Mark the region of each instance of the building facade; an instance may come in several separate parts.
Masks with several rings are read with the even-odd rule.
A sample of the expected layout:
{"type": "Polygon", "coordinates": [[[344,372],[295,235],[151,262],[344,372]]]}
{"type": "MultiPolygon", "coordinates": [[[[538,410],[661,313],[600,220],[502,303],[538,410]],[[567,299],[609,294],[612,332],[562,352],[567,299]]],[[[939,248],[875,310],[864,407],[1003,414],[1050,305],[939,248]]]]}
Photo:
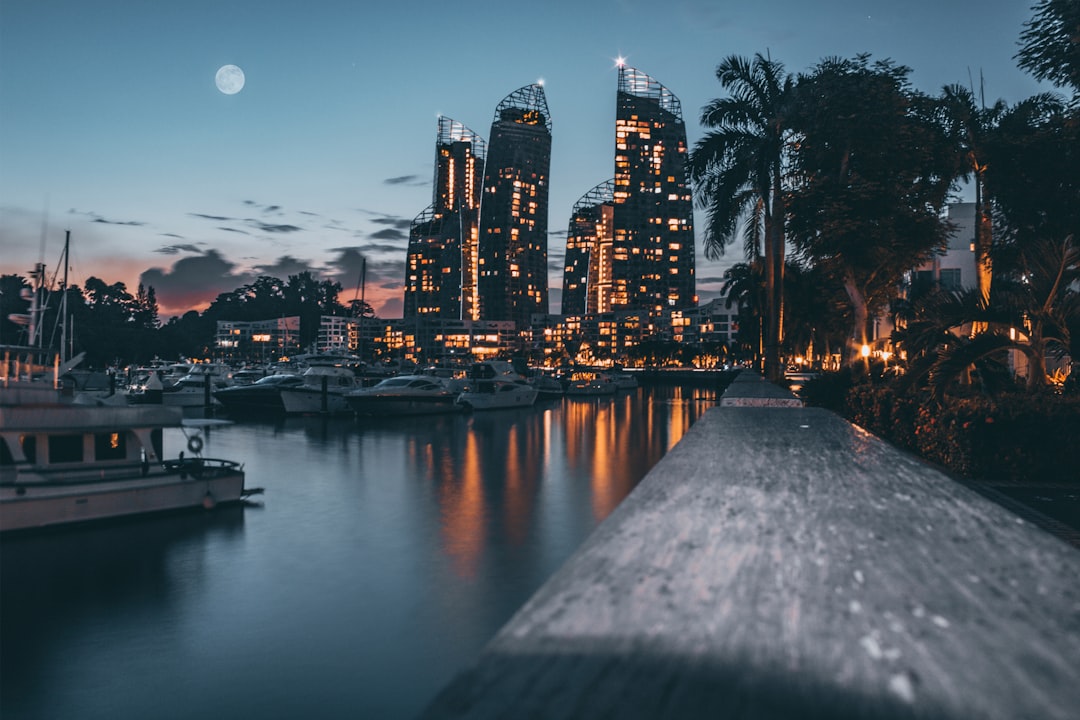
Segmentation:
{"type": "Polygon", "coordinates": [[[563,315],[581,315],[588,313],[608,312],[611,308],[612,270],[612,253],[614,233],[614,180],[609,180],[596,186],[580,198],[573,207],[568,229],[563,280],[562,311],[563,315]]]}
{"type": "Polygon", "coordinates": [[[679,99],[657,81],[636,69],[621,65],[619,69],[616,114],[615,162],[610,310],[630,309],[658,316],[669,310],[691,308],[697,304],[695,272],[695,246],[692,193],[687,172],[687,137],[679,99]]]}
{"type": "Polygon", "coordinates": [[[410,230],[403,311],[406,320],[424,317],[476,319],[480,316],[477,289],[479,215],[486,146],[483,139],[463,125],[447,117],[439,117],[432,204],[413,220],[410,230]]]}
{"type": "Polygon", "coordinates": [[[549,180],[552,126],[542,84],[532,84],[516,90],[498,104],[491,128],[481,201],[478,272],[479,318],[488,321],[514,321],[520,329],[527,327],[532,314],[548,312],[547,248],[549,180]]]}

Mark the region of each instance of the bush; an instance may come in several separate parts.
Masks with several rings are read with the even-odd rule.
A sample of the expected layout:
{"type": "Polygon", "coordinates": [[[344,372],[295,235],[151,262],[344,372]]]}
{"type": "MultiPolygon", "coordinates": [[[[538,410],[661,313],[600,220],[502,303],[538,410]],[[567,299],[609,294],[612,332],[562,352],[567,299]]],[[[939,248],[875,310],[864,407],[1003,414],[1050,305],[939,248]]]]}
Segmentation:
{"type": "Polygon", "coordinates": [[[949,399],[943,404],[935,403],[925,391],[900,392],[894,384],[878,378],[856,382],[850,372],[828,373],[806,383],[800,394],[808,404],[829,409],[902,449],[908,450],[959,475],[985,481],[1049,482],[1080,482],[1080,394],[1008,393],[991,398],[981,395],[949,399]]]}

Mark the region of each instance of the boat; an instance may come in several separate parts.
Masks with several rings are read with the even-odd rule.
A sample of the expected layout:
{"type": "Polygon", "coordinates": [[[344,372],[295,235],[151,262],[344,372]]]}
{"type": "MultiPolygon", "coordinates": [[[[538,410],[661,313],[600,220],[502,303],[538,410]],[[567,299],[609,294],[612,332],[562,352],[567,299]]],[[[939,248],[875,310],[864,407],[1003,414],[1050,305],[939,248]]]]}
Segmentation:
{"type": "Polygon", "coordinates": [[[205,407],[216,403],[212,391],[229,386],[231,370],[228,366],[221,363],[201,363],[193,366],[189,372],[177,380],[173,385],[164,387],[162,391],[162,404],[173,407],[205,407]]]}
{"type": "Polygon", "coordinates": [[[577,371],[571,374],[565,392],[566,396],[601,396],[612,395],[618,390],[617,386],[610,376],[604,373],[584,371],[577,371]]]}
{"type": "Polygon", "coordinates": [[[373,386],[351,391],[345,394],[346,402],[358,417],[380,417],[421,415],[460,412],[464,410],[464,406],[457,403],[460,391],[451,387],[445,379],[427,375],[403,375],[385,379],[373,386]]]}
{"type": "Polygon", "coordinates": [[[617,369],[607,373],[608,378],[615,384],[617,390],[632,390],[639,387],[639,382],[636,375],[617,369]]]}
{"type": "Polygon", "coordinates": [[[233,385],[213,391],[213,397],[227,412],[265,412],[279,414],[286,412],[281,397],[282,388],[300,386],[305,382],[298,373],[276,373],[262,378],[250,384],[233,385]]]}
{"type": "Polygon", "coordinates": [[[537,389],[538,396],[537,400],[560,398],[564,396],[565,390],[563,383],[560,379],[550,374],[542,372],[538,372],[528,377],[527,381],[537,389]]]}
{"type": "Polygon", "coordinates": [[[470,386],[458,396],[457,402],[466,409],[475,411],[533,406],[538,394],[536,387],[532,385],[506,361],[496,360],[489,360],[473,365],[469,373],[470,386]]]}
{"type": "Polygon", "coordinates": [[[284,410],[288,414],[327,413],[334,414],[351,412],[351,408],[344,397],[347,393],[362,387],[361,380],[351,368],[335,365],[311,365],[301,376],[302,384],[285,386],[280,389],[280,397],[284,410]]]}
{"type": "Polygon", "coordinates": [[[46,381],[20,382],[4,378],[0,387],[0,533],[185,508],[209,507],[241,501],[247,494],[243,467],[235,461],[202,457],[202,435],[191,435],[186,449],[194,455],[184,459],[184,452],[165,460],[164,428],[182,427],[182,411],[157,405],[99,406],[72,404],[70,393],[46,381]]]}

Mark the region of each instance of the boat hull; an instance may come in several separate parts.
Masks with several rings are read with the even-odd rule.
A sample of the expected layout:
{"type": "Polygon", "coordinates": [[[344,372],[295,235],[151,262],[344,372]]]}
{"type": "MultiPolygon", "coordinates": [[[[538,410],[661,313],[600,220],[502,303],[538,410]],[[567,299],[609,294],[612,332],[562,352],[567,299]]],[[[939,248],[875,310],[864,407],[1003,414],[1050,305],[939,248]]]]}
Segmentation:
{"type": "Polygon", "coordinates": [[[346,401],[344,393],[332,390],[323,391],[316,389],[301,389],[291,388],[282,390],[280,397],[284,410],[288,414],[330,413],[334,414],[350,412],[350,407],[346,401]]]}
{"type": "Polygon", "coordinates": [[[358,417],[391,417],[454,413],[464,411],[464,407],[458,404],[456,394],[441,397],[373,396],[362,397],[352,396],[348,398],[348,403],[358,417]]]}
{"type": "Polygon", "coordinates": [[[187,508],[211,508],[219,504],[241,501],[244,493],[244,472],[234,466],[211,466],[212,461],[191,460],[184,464],[174,463],[172,470],[166,469],[138,478],[93,482],[33,484],[29,483],[0,486],[0,532],[23,530],[187,508]]]}

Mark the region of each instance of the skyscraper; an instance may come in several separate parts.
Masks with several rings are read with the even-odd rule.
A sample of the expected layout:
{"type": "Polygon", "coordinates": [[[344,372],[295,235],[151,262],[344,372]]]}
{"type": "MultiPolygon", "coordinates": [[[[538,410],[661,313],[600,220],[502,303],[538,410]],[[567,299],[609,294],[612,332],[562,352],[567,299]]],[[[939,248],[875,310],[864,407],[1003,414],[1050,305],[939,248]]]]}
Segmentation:
{"type": "Polygon", "coordinates": [[[616,116],[616,138],[610,307],[600,307],[599,311],[624,309],[641,310],[654,317],[668,310],[696,306],[695,255],[692,194],[687,174],[687,137],[679,100],[669,90],[652,78],[636,69],[619,65],[616,116]]]}
{"type": "Polygon", "coordinates": [[[614,235],[613,215],[614,205],[614,180],[608,180],[591,189],[575,203],[568,228],[562,298],[562,314],[567,315],[606,312],[610,309],[610,299],[612,275],[612,243],[614,235]]]}
{"type": "Polygon", "coordinates": [[[478,289],[481,320],[513,320],[521,329],[528,326],[532,313],[548,313],[547,228],[551,139],[551,121],[542,84],[532,84],[516,90],[498,104],[490,132],[487,161],[485,166],[480,220],[478,289]]]}
{"type": "Polygon", "coordinates": [[[474,319],[479,318],[479,304],[476,291],[479,231],[479,212],[486,144],[482,138],[460,123],[446,117],[439,117],[432,204],[415,218],[410,228],[403,313],[404,318],[426,317],[474,319]]]}

